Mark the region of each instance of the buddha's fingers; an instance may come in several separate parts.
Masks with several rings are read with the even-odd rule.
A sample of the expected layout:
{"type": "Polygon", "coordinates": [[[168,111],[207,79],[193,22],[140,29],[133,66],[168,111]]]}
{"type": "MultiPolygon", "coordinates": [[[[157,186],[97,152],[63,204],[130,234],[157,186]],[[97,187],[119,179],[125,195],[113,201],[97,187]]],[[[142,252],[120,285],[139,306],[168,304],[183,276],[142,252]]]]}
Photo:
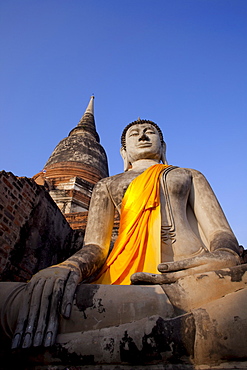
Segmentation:
{"type": "Polygon", "coordinates": [[[204,256],[200,257],[202,258],[195,257],[182,260],[178,261],[162,263],[158,265],[158,270],[163,273],[173,271],[173,272],[195,267],[199,265],[200,265],[204,264],[208,262],[208,258],[204,256]]]}
{"type": "Polygon", "coordinates": [[[81,278],[80,274],[76,271],[71,271],[65,287],[62,303],[61,312],[64,317],[69,318],[70,316],[71,311],[74,297],[77,286],[81,280],[81,278]]]}
{"type": "Polygon", "coordinates": [[[63,279],[58,278],[55,282],[53,290],[49,314],[49,318],[44,339],[44,346],[47,347],[51,346],[55,343],[58,327],[59,309],[61,302],[62,297],[64,288],[65,280],[63,279]]]}
{"type": "Polygon", "coordinates": [[[35,346],[39,346],[43,343],[44,334],[47,322],[47,317],[49,310],[50,298],[53,290],[54,282],[52,279],[48,279],[45,283],[43,290],[41,302],[42,303],[40,309],[39,317],[37,326],[35,334],[33,341],[33,345],[35,346]]]}
{"type": "Polygon", "coordinates": [[[178,261],[162,263],[158,265],[158,270],[162,273],[178,272],[184,270],[198,268],[199,270],[201,265],[206,267],[201,269],[207,271],[214,270],[226,267],[234,266],[234,265],[238,264],[239,257],[236,253],[229,251],[221,250],[212,252],[208,252],[202,255],[178,261]]]}
{"type": "Polygon", "coordinates": [[[32,295],[30,305],[30,307],[25,330],[23,337],[22,347],[25,348],[29,348],[32,344],[32,342],[34,334],[36,327],[37,320],[39,316],[40,309],[40,305],[43,288],[45,281],[44,279],[39,279],[35,285],[32,291],[32,295]]]}
{"type": "Polygon", "coordinates": [[[167,283],[167,278],[161,274],[155,274],[142,272],[138,272],[131,275],[131,283],[135,285],[148,285],[163,284],[167,283]]]}
{"type": "Polygon", "coordinates": [[[11,348],[14,349],[20,347],[23,335],[26,325],[26,321],[28,316],[30,303],[31,302],[33,290],[37,281],[33,279],[33,280],[28,283],[25,288],[23,292],[23,296],[24,298],[21,306],[19,312],[17,320],[15,332],[13,337],[12,344],[11,348]]]}
{"type": "Polygon", "coordinates": [[[170,284],[176,282],[178,279],[183,278],[187,276],[205,272],[209,271],[209,269],[208,265],[204,264],[205,265],[200,265],[193,268],[181,270],[181,271],[170,272],[159,274],[153,274],[141,272],[133,274],[131,277],[131,283],[136,285],[137,284],[141,285],[141,284],[145,285],[146,284],[160,284],[158,285],[166,284],[170,284]]]}

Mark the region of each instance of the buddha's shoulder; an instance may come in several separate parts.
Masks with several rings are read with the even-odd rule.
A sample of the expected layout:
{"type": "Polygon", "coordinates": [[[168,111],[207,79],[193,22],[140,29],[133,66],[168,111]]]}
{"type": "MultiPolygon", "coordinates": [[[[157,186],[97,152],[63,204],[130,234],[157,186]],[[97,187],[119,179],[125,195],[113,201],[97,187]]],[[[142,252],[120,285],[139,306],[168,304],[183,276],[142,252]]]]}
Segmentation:
{"type": "Polygon", "coordinates": [[[192,181],[197,178],[201,178],[205,179],[205,176],[199,171],[195,169],[189,168],[180,167],[176,166],[172,166],[165,171],[164,172],[164,178],[176,180],[180,182],[186,179],[192,181]]]}
{"type": "Polygon", "coordinates": [[[189,168],[180,167],[176,166],[171,166],[171,169],[175,170],[171,172],[176,173],[182,173],[190,175],[193,177],[195,176],[199,176],[201,175],[203,176],[201,172],[195,169],[189,168]]]}
{"type": "Polygon", "coordinates": [[[190,168],[181,168],[181,170],[183,170],[190,174],[192,177],[204,177],[204,175],[198,170],[190,168]]]}
{"type": "Polygon", "coordinates": [[[128,184],[135,178],[139,175],[139,173],[132,171],[129,171],[125,172],[108,177],[102,179],[94,186],[97,187],[105,187],[109,188],[114,187],[123,187],[127,184],[128,184]]]}

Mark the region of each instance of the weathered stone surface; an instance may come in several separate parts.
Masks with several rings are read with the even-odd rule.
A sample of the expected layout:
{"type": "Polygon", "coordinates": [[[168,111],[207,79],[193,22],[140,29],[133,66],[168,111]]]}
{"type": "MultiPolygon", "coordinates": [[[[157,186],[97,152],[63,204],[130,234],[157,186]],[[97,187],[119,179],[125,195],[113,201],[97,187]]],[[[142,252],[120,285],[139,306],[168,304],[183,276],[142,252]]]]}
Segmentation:
{"type": "MultiPolygon", "coordinates": [[[[222,369],[227,368],[226,363],[236,360],[240,361],[247,360],[247,343],[246,339],[247,325],[247,295],[246,282],[247,266],[243,265],[232,269],[239,269],[239,273],[231,272],[227,269],[219,271],[220,276],[242,276],[242,286],[235,285],[236,291],[216,299],[214,294],[206,299],[211,302],[202,305],[199,299],[200,307],[178,314],[175,307],[171,305],[160,286],[129,286],[79,285],[72,313],[70,320],[61,319],[59,332],[55,345],[49,349],[39,348],[32,348],[23,352],[17,351],[11,353],[15,356],[19,356],[35,369],[39,364],[52,366],[77,367],[91,365],[98,366],[118,364],[120,369],[125,365],[134,366],[148,366],[153,367],[166,366],[171,369],[181,369],[185,368],[202,369],[216,368],[220,363],[222,369]]],[[[21,300],[25,284],[9,283],[9,297],[5,303],[5,308],[9,307],[6,313],[1,312],[1,318],[6,317],[5,324],[0,326],[12,337],[12,333],[10,316],[17,316],[18,312],[17,306],[12,303],[21,300]]],[[[201,274],[195,276],[196,285],[192,288],[197,289],[213,282],[217,282],[217,278],[212,271],[212,276],[201,274]]],[[[224,279],[220,279],[217,284],[220,288],[225,285],[224,279]]],[[[182,279],[190,281],[189,277],[182,279]]],[[[242,363],[243,368],[247,363],[242,363]]]]}
{"type": "Polygon", "coordinates": [[[77,295],[77,306],[84,319],[74,318],[78,330],[72,333],[70,329],[61,326],[61,332],[58,336],[57,342],[69,353],[94,358],[95,363],[120,363],[145,364],[153,362],[195,364],[216,364],[234,359],[247,359],[247,288],[247,264],[206,274],[198,274],[194,276],[194,285],[189,276],[180,280],[188,283],[181,284],[177,295],[183,293],[183,289],[186,285],[192,289],[186,291],[181,300],[187,295],[193,307],[199,307],[190,310],[188,304],[183,307],[184,313],[171,319],[167,317],[175,316],[177,308],[161,301],[168,299],[162,296],[161,291],[154,287],[119,286],[111,287],[88,286],[89,292],[84,299],[84,288],[82,284],[79,288],[77,295]],[[126,315],[118,309],[124,307],[124,302],[132,302],[132,313],[128,308],[126,315]],[[206,304],[202,303],[203,290],[205,286],[212,288],[205,299],[206,304]],[[235,291],[227,293],[226,285],[230,280],[233,284],[235,291]],[[197,291],[197,303],[189,298],[197,291]],[[165,312],[165,307],[175,308],[175,312],[165,312]],[[149,313],[140,307],[149,307],[149,313]],[[87,326],[83,328],[83,323],[89,319],[87,326]],[[152,302],[146,302],[146,294],[152,302]],[[218,296],[214,295],[216,290],[219,290],[218,296]],[[127,323],[122,323],[120,319],[125,319],[127,323]],[[111,319],[107,324],[107,315],[111,319]],[[142,316],[138,316],[138,309],[142,316]],[[154,294],[153,299],[150,291],[154,294]],[[82,327],[77,323],[81,322],[82,327]]]}
{"type": "Polygon", "coordinates": [[[63,214],[84,212],[88,210],[91,197],[92,193],[93,185],[77,177],[73,177],[75,178],[70,178],[67,182],[65,181],[58,184],[55,190],[50,190],[50,195],[53,199],[63,214]]]}
{"type": "Polygon", "coordinates": [[[54,150],[51,156],[45,165],[45,168],[50,168],[54,163],[69,162],[80,162],[82,167],[84,163],[88,166],[92,167],[103,177],[108,176],[108,171],[107,160],[105,152],[102,146],[94,140],[93,140],[89,134],[81,135],[73,135],[66,138],[61,141],[54,150]]]}
{"type": "Polygon", "coordinates": [[[71,243],[73,237],[74,243],[78,238],[78,233],[73,236],[73,231],[49,194],[43,187],[38,185],[31,179],[24,177],[19,178],[10,173],[1,170],[0,177],[0,192],[1,196],[0,209],[0,273],[2,281],[26,281],[30,279],[34,273],[41,269],[62,261],[78,250],[71,243]]]}
{"type": "Polygon", "coordinates": [[[246,289],[247,285],[247,264],[236,266],[226,269],[211,271],[199,274],[190,275],[180,279],[178,281],[171,284],[167,284],[161,285],[175,308],[185,312],[200,307],[208,302],[221,298],[226,295],[241,289],[246,289]]]}
{"type": "Polygon", "coordinates": [[[167,297],[163,292],[161,286],[119,286],[115,285],[110,287],[106,285],[89,284],[81,284],[77,291],[75,308],[72,314],[71,321],[62,320],[60,330],[63,333],[75,331],[80,331],[84,332],[90,330],[102,329],[106,327],[117,326],[126,323],[133,322],[153,314],[159,315],[163,317],[173,317],[174,310],[167,297]]]}
{"type": "Polygon", "coordinates": [[[202,306],[202,307],[192,311],[196,327],[196,335],[194,347],[195,351],[195,363],[204,364],[218,363],[226,361],[230,361],[236,359],[243,359],[247,360],[247,289],[242,289],[234,293],[228,294],[220,299],[202,306]]]}

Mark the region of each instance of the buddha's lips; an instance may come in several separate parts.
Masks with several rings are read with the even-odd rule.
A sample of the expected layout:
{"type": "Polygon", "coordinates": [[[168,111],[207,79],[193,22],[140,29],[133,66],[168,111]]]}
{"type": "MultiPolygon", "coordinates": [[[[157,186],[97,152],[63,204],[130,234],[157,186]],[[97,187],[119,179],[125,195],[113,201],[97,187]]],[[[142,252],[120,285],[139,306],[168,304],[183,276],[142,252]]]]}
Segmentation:
{"type": "Polygon", "coordinates": [[[152,145],[152,143],[146,142],[147,143],[142,143],[137,145],[138,148],[147,147],[153,146],[152,145]]]}

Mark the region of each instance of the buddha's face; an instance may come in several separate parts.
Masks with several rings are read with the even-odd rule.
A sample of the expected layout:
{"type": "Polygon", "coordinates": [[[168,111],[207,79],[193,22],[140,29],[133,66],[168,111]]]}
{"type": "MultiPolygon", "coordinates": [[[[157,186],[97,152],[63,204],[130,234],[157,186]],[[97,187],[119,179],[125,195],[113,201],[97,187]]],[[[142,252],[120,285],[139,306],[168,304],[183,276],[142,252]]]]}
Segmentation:
{"type": "Polygon", "coordinates": [[[144,123],[142,124],[137,124],[132,126],[127,130],[126,135],[126,152],[129,162],[132,163],[138,160],[143,159],[148,159],[161,160],[161,154],[163,149],[159,134],[156,128],[149,123],[144,123]]]}

